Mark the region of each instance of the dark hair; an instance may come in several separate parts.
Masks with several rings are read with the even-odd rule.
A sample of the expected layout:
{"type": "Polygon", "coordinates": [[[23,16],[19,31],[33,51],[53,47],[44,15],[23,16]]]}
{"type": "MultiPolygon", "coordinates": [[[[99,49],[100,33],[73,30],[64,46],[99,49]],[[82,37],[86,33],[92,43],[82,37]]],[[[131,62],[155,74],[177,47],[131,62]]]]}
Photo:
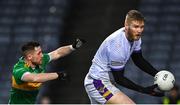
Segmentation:
{"type": "Polygon", "coordinates": [[[21,51],[23,56],[25,56],[27,52],[34,50],[35,47],[39,47],[41,45],[37,42],[33,41],[29,42],[28,42],[21,47],[21,51]]]}
{"type": "Polygon", "coordinates": [[[131,10],[127,13],[126,17],[126,21],[130,22],[134,20],[141,21],[145,21],[145,18],[144,17],[139,11],[135,10],[131,10]]]}

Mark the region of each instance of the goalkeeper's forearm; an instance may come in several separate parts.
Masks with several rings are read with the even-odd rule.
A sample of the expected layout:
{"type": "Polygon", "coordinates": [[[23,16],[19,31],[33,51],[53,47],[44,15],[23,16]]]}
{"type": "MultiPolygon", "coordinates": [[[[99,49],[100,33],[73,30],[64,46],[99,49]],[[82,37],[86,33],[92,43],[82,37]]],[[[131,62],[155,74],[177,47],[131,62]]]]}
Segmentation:
{"type": "Polygon", "coordinates": [[[132,90],[140,92],[142,92],[144,87],[138,85],[134,83],[125,77],[121,78],[120,77],[118,81],[115,81],[120,85],[132,90]]]}
{"type": "Polygon", "coordinates": [[[114,71],[112,72],[116,83],[122,86],[135,91],[142,92],[144,88],[144,87],[138,85],[133,82],[122,75],[118,75],[119,73],[118,72],[120,71],[114,71]]]}

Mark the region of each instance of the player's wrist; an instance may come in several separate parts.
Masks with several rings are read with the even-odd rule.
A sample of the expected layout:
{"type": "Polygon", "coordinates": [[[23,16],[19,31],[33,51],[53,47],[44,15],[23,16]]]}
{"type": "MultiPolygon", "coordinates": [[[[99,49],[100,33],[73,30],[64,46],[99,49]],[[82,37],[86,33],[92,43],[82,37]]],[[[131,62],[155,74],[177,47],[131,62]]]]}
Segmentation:
{"type": "Polygon", "coordinates": [[[71,45],[69,46],[72,51],[77,50],[72,46],[74,45],[71,45]]]}
{"type": "Polygon", "coordinates": [[[58,76],[58,79],[65,80],[67,77],[67,73],[62,71],[63,72],[56,72],[58,76]]]}

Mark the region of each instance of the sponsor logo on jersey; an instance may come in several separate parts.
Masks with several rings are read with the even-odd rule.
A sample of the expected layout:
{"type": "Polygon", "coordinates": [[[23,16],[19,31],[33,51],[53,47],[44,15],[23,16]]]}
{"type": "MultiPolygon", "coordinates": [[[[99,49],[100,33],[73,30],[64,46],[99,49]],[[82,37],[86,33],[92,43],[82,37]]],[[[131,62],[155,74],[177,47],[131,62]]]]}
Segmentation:
{"type": "Polygon", "coordinates": [[[112,61],[111,60],[111,65],[114,66],[121,66],[125,63],[124,62],[112,61]]]}

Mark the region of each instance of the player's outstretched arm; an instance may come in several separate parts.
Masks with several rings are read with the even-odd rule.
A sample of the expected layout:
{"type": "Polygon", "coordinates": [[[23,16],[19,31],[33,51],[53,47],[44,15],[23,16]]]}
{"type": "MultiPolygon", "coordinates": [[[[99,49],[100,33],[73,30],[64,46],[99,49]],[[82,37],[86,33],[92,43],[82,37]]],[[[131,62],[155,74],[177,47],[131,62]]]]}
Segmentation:
{"type": "Polygon", "coordinates": [[[22,81],[29,82],[40,82],[40,83],[52,80],[57,79],[65,79],[67,77],[67,73],[66,72],[62,72],[48,73],[42,73],[36,74],[27,72],[25,73],[24,73],[21,79],[22,81]]]}
{"type": "Polygon", "coordinates": [[[133,52],[131,56],[132,59],[136,66],[137,66],[142,70],[147,73],[153,76],[153,77],[157,74],[158,70],[157,70],[147,61],[146,61],[142,55],[142,52],[140,51],[138,52],[133,52]]]}
{"type": "Polygon", "coordinates": [[[77,38],[72,45],[63,46],[49,53],[51,60],[55,60],[60,58],[69,54],[73,51],[81,47],[83,44],[83,43],[87,42],[85,40],[77,38]]]}

